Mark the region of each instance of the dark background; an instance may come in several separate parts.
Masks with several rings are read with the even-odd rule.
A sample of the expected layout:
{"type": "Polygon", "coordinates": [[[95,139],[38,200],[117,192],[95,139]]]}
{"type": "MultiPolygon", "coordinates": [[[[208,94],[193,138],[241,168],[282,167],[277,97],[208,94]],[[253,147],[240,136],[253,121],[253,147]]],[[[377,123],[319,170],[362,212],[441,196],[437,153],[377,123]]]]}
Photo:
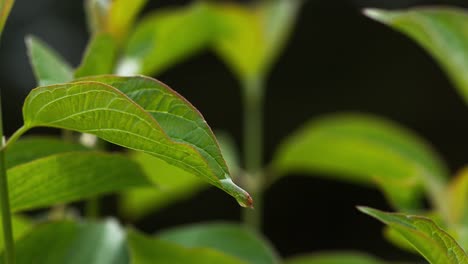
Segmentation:
{"type": "MultiPolygon", "coordinates": [[[[271,73],[268,83],[265,117],[265,143],[267,162],[280,141],[307,120],[328,113],[340,111],[355,111],[372,113],[392,119],[412,129],[433,144],[446,160],[454,173],[468,162],[466,147],[468,143],[468,108],[433,60],[414,43],[402,35],[361,15],[361,7],[397,8],[431,4],[439,4],[463,6],[461,1],[388,0],[384,1],[358,0],[339,1],[321,0],[308,0],[303,8],[291,40],[271,73]]],[[[319,250],[350,249],[365,251],[389,259],[419,259],[395,249],[382,238],[380,223],[357,212],[354,205],[361,204],[391,210],[379,191],[349,184],[291,174],[273,186],[266,194],[265,222],[264,229],[266,235],[284,256],[319,250]]],[[[37,35],[57,50],[74,65],[78,64],[88,38],[82,5],[83,1],[37,0],[33,1],[17,0],[3,36],[0,48],[0,88],[3,96],[5,128],[9,135],[21,125],[21,105],[28,92],[35,84],[27,59],[23,37],[28,34],[37,35]]],[[[204,52],[162,74],[158,78],[173,87],[198,107],[213,128],[230,131],[239,144],[241,140],[241,110],[239,85],[226,67],[211,52],[204,52]]],[[[172,225],[211,220],[239,220],[240,210],[234,200],[218,190],[212,189],[196,196],[193,200],[181,203],[136,223],[138,227],[148,232],[153,232],[172,225]]],[[[184,4],[191,1],[150,1],[144,12],[163,6],[184,4]]],[[[112,214],[113,204],[111,199],[105,213],[112,214]]],[[[48,130],[37,130],[36,133],[48,133],[48,130]]]]}

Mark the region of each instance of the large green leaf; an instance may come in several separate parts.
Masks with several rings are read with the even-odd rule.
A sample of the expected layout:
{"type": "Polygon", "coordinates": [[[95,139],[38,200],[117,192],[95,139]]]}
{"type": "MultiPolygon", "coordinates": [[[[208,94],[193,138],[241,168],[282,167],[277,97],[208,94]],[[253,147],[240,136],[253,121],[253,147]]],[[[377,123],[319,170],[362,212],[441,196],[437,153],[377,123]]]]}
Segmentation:
{"type": "Polygon", "coordinates": [[[204,249],[197,248],[189,249],[170,243],[155,239],[148,238],[133,231],[129,231],[128,238],[131,255],[131,263],[134,264],[173,263],[196,264],[241,264],[246,263],[236,258],[211,249],[202,248],[204,249]]]}
{"type": "Polygon", "coordinates": [[[366,254],[361,253],[357,252],[325,252],[327,253],[322,253],[306,255],[294,257],[289,259],[285,260],[284,264],[346,264],[381,264],[386,263],[366,254]]]}
{"type": "Polygon", "coordinates": [[[9,188],[10,202],[12,211],[39,208],[61,203],[65,203],[102,194],[123,190],[127,188],[151,185],[137,164],[124,156],[100,153],[88,152],[72,152],[70,153],[58,154],[35,160],[12,168],[8,170],[9,188]]]}
{"type": "Polygon", "coordinates": [[[466,74],[468,70],[468,14],[464,9],[445,7],[418,8],[398,11],[388,11],[373,9],[364,10],[366,15],[376,20],[384,23],[407,35],[416,41],[432,55],[437,60],[456,86],[461,94],[468,101],[468,78],[466,74]]]}
{"type": "Polygon", "coordinates": [[[217,28],[215,48],[217,52],[223,59],[237,76],[241,81],[250,80],[266,74],[269,69],[280,52],[293,26],[301,1],[297,0],[278,0],[276,1],[261,1],[255,5],[247,6],[232,3],[214,5],[213,9],[216,16],[217,28]]]}
{"type": "Polygon", "coordinates": [[[38,84],[40,86],[55,84],[59,83],[68,82],[73,79],[73,70],[71,66],[57,53],[36,37],[31,36],[26,38],[26,45],[27,45],[30,62],[32,68],[38,84]]]}
{"type": "MultiPolygon", "coordinates": [[[[16,215],[12,217],[12,224],[14,239],[16,241],[23,237],[26,234],[31,230],[33,229],[33,223],[32,223],[26,218],[22,216],[16,216],[16,215]]],[[[4,240],[0,238],[0,251],[2,251],[4,247],[4,240]]],[[[0,225],[0,237],[3,237],[3,227],[4,226],[0,225]]]]}
{"type": "Polygon", "coordinates": [[[468,263],[468,256],[462,248],[457,243],[454,239],[432,221],[428,218],[396,213],[388,213],[366,207],[359,207],[359,210],[381,221],[397,231],[423,256],[432,264],[464,264],[468,263]]]}
{"type": "Polygon", "coordinates": [[[468,203],[467,205],[468,197],[468,168],[464,168],[452,181],[448,189],[448,199],[450,211],[450,223],[456,234],[456,238],[465,250],[468,250],[468,203]]]}
{"type": "MultiPolygon", "coordinates": [[[[82,223],[66,221],[49,223],[38,226],[36,229],[21,239],[16,244],[16,253],[17,259],[16,263],[21,264],[61,264],[65,263],[70,264],[126,264],[130,263],[128,250],[126,244],[126,234],[116,222],[111,220],[100,222],[88,222],[82,223]]],[[[0,263],[3,263],[3,257],[0,263]]]]}
{"type": "Polygon", "coordinates": [[[10,12],[12,7],[13,7],[14,1],[15,0],[0,0],[0,36],[2,35],[3,29],[10,12]]]}
{"type": "Polygon", "coordinates": [[[145,17],[136,27],[135,31],[130,37],[117,70],[117,74],[128,75],[139,73],[154,75],[158,74],[175,64],[199,51],[203,48],[207,46],[212,37],[212,32],[213,24],[209,10],[206,4],[202,3],[196,3],[187,7],[179,8],[174,8],[159,10],[145,17]]]}
{"type": "Polygon", "coordinates": [[[140,152],[130,152],[130,157],[138,163],[143,169],[145,173],[157,187],[132,189],[122,194],[120,202],[122,212],[128,219],[140,219],[148,214],[175,202],[192,197],[196,193],[207,187],[206,183],[190,173],[180,169],[150,155],[140,152]]]}
{"type": "Polygon", "coordinates": [[[102,33],[97,35],[93,36],[88,46],[82,61],[80,65],[76,70],[75,75],[76,78],[94,75],[105,74],[109,74],[113,73],[117,54],[117,45],[115,41],[111,35],[102,33]]]}
{"type": "Polygon", "coordinates": [[[202,116],[189,102],[165,85],[153,79],[144,77],[118,77],[109,75],[92,77],[72,83],[36,88],[30,93],[25,102],[23,112],[25,122],[24,129],[40,126],[47,126],[73,130],[96,135],[110,142],[132,149],[142,151],[160,158],[173,165],[181,168],[204,179],[235,197],[242,206],[252,206],[252,200],[248,194],[232,182],[229,171],[222,156],[215,138],[202,116]]]}
{"type": "Polygon", "coordinates": [[[36,159],[52,155],[66,152],[81,151],[85,151],[89,149],[81,145],[63,141],[58,138],[50,137],[41,137],[35,136],[33,137],[28,137],[21,139],[14,144],[9,147],[6,151],[6,168],[8,169],[18,165],[32,161],[36,159]]]}
{"type": "Polygon", "coordinates": [[[274,250],[268,242],[258,234],[251,230],[243,226],[237,224],[219,223],[213,223],[209,224],[200,224],[189,226],[176,228],[164,231],[158,234],[158,238],[179,244],[186,247],[193,248],[199,247],[215,249],[226,254],[237,257],[248,263],[257,264],[270,264],[279,262],[278,257],[274,250]]]}
{"type": "Polygon", "coordinates": [[[274,157],[272,167],[278,175],[285,175],[291,172],[301,172],[324,173],[343,180],[359,183],[370,184],[376,184],[383,189],[392,203],[398,208],[407,210],[417,208],[419,204],[418,199],[422,185],[426,186],[435,202],[442,207],[445,202],[444,193],[444,186],[446,182],[447,170],[445,166],[438,156],[427,144],[414,134],[392,122],[373,116],[358,114],[335,114],[310,122],[283,142],[274,157]]]}

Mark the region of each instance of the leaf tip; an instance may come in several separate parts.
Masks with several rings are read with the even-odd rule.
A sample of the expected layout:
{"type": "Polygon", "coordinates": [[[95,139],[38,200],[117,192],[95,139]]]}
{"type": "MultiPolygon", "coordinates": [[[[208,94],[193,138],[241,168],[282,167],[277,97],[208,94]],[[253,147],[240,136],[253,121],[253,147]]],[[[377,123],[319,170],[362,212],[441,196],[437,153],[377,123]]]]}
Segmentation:
{"type": "Polygon", "coordinates": [[[238,186],[229,178],[224,178],[226,179],[221,180],[221,185],[224,190],[231,195],[236,199],[240,206],[249,208],[253,208],[253,200],[250,194],[238,186]]]}
{"type": "Polygon", "coordinates": [[[373,8],[364,8],[362,12],[364,15],[374,20],[384,23],[388,22],[389,18],[388,17],[385,13],[385,11],[379,9],[373,8]]]}

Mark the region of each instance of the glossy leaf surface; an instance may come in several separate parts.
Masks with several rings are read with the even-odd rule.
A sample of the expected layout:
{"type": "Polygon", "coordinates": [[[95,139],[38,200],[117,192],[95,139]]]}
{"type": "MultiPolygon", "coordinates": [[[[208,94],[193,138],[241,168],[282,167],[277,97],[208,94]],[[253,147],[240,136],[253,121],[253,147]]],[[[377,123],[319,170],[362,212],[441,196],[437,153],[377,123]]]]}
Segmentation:
{"type": "Polygon", "coordinates": [[[6,151],[6,168],[8,169],[18,165],[32,161],[37,159],[56,154],[67,152],[84,151],[91,150],[81,145],[67,142],[66,142],[58,138],[50,137],[40,137],[36,136],[34,137],[26,137],[21,139],[14,144],[9,147],[6,151]]]}
{"type": "Polygon", "coordinates": [[[324,253],[313,254],[307,255],[299,256],[288,259],[283,263],[287,264],[348,264],[382,264],[386,263],[371,256],[362,253],[354,252],[326,252],[324,253]]]}
{"type": "Polygon", "coordinates": [[[236,257],[248,263],[257,264],[264,264],[279,263],[278,257],[269,243],[258,234],[242,226],[236,224],[218,223],[201,224],[171,229],[158,234],[158,238],[179,244],[186,247],[193,248],[201,247],[215,249],[226,254],[236,257]]]}
{"type": "Polygon", "coordinates": [[[417,199],[420,195],[421,186],[426,186],[438,199],[443,200],[444,190],[443,190],[447,175],[447,169],[436,153],[416,135],[392,122],[379,118],[367,115],[355,114],[335,114],[310,122],[283,142],[276,154],[272,165],[277,174],[282,175],[292,172],[324,173],[343,180],[367,184],[376,184],[383,189],[392,203],[397,207],[403,209],[410,209],[418,206],[417,199]]]}
{"type": "Polygon", "coordinates": [[[387,213],[375,209],[364,207],[359,207],[359,210],[381,221],[397,231],[410,242],[409,243],[428,261],[432,264],[463,264],[468,263],[468,256],[462,248],[457,243],[454,239],[432,221],[429,219],[424,217],[408,215],[396,213],[387,213]]]}
{"type": "Polygon", "coordinates": [[[155,239],[149,238],[135,232],[129,232],[128,237],[131,255],[131,263],[136,264],[170,263],[203,264],[213,263],[232,264],[244,264],[246,263],[236,258],[211,249],[197,248],[188,249],[171,243],[155,239]]]}
{"type": "Polygon", "coordinates": [[[14,167],[8,170],[11,210],[16,211],[39,208],[61,203],[65,203],[91,197],[96,195],[119,191],[127,188],[150,185],[144,174],[138,165],[124,156],[90,152],[74,152],[68,153],[53,155],[14,167]]]}
{"type": "MultiPolygon", "coordinates": [[[[65,263],[70,264],[125,264],[129,263],[128,250],[126,244],[126,234],[116,222],[112,220],[101,222],[83,223],[66,221],[49,223],[38,226],[35,230],[19,240],[16,245],[17,264],[61,264],[65,263]]],[[[3,263],[3,257],[0,263],[3,263]]]]}
{"type": "Polygon", "coordinates": [[[141,152],[131,152],[130,157],[138,163],[155,186],[156,187],[132,189],[126,192],[121,196],[120,204],[122,212],[127,218],[134,219],[140,219],[148,214],[178,201],[190,198],[196,193],[207,187],[206,183],[193,175],[152,156],[141,152]]]}
{"type": "Polygon", "coordinates": [[[26,128],[41,126],[47,126],[73,130],[96,135],[112,143],[153,155],[204,179],[235,197],[242,206],[251,206],[252,200],[248,194],[232,182],[229,171],[220,151],[216,140],[206,122],[198,111],[183,98],[168,87],[156,80],[144,77],[118,77],[109,75],[86,78],[73,83],[37,88],[30,93],[25,102],[23,112],[26,128]]]}
{"type": "Polygon", "coordinates": [[[91,40],[88,46],[82,61],[80,65],[77,69],[75,73],[75,77],[77,78],[94,75],[107,74],[112,74],[114,70],[114,67],[117,54],[117,45],[115,41],[111,35],[105,34],[96,34],[91,40]]]}
{"type": "Polygon", "coordinates": [[[38,38],[30,36],[26,38],[26,45],[27,45],[30,62],[32,68],[38,85],[40,86],[49,85],[71,81],[73,78],[73,70],[71,66],[57,53],[40,40],[38,38]]]}
{"type": "Polygon", "coordinates": [[[448,75],[466,101],[468,100],[468,78],[466,74],[468,70],[468,12],[464,9],[445,7],[433,7],[429,8],[418,8],[396,11],[389,11],[374,9],[368,9],[363,12],[371,18],[386,24],[410,37],[418,43],[430,53],[438,62],[448,75]]]}
{"type": "Polygon", "coordinates": [[[232,3],[214,5],[214,11],[218,27],[217,39],[215,44],[215,48],[218,53],[237,76],[243,81],[252,79],[267,73],[274,61],[281,51],[282,47],[290,32],[294,23],[301,1],[295,0],[279,0],[277,1],[262,1],[255,5],[250,6],[232,3]]]}
{"type": "Polygon", "coordinates": [[[2,35],[3,29],[12,7],[13,7],[14,1],[15,0],[0,0],[0,36],[2,35]]]}
{"type": "Polygon", "coordinates": [[[138,73],[150,75],[156,75],[184,59],[193,55],[208,45],[212,37],[213,22],[208,7],[203,3],[197,3],[181,8],[172,8],[159,10],[145,17],[137,26],[126,45],[124,54],[118,68],[117,73],[123,75],[130,75],[138,73]]]}

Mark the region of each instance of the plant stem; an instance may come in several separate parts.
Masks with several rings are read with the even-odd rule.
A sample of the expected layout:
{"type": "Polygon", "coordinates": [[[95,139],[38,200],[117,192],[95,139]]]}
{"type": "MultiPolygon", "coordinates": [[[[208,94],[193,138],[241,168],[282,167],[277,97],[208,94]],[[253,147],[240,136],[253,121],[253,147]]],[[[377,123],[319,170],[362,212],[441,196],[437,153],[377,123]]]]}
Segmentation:
{"type": "Polygon", "coordinates": [[[3,124],[1,100],[1,95],[0,98],[0,137],[1,141],[0,156],[0,205],[3,229],[5,250],[4,252],[5,260],[7,264],[15,264],[15,254],[12,225],[10,205],[9,201],[8,184],[6,169],[5,164],[5,152],[6,148],[3,130],[3,124]]]}
{"type": "Polygon", "coordinates": [[[263,175],[261,171],[263,159],[263,99],[264,91],[263,78],[254,78],[245,82],[243,87],[244,125],[244,147],[244,161],[247,174],[247,189],[253,197],[255,210],[247,209],[244,210],[243,219],[244,223],[257,230],[261,230],[261,226],[263,207],[263,175]]]}

